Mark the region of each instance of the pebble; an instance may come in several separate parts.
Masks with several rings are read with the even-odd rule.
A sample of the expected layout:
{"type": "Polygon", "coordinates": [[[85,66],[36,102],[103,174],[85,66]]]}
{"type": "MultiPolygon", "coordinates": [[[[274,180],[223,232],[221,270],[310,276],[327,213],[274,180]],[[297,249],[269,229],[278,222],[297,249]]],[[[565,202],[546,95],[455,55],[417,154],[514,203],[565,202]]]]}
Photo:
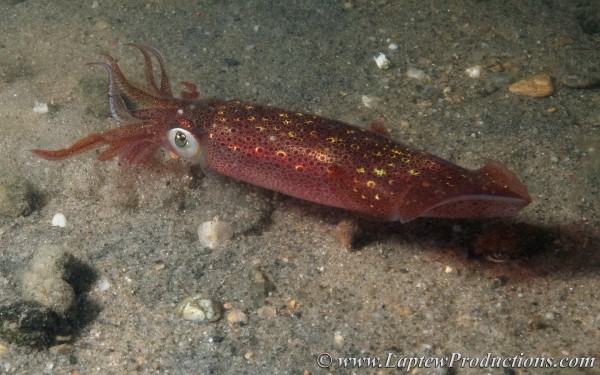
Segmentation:
{"type": "Polygon", "coordinates": [[[214,322],[219,320],[222,315],[222,309],[219,303],[209,298],[199,295],[185,298],[175,309],[174,313],[185,320],[197,322],[214,322]]]}
{"type": "Polygon", "coordinates": [[[367,96],[368,95],[362,95],[361,98],[363,105],[368,108],[372,108],[374,104],[377,100],[375,98],[367,96]]]}
{"type": "Polygon", "coordinates": [[[259,308],[257,311],[257,316],[262,319],[269,319],[275,317],[277,314],[276,308],[271,306],[266,306],[259,308]]]}
{"type": "Polygon", "coordinates": [[[374,59],[376,64],[378,68],[384,70],[389,68],[391,63],[390,62],[384,53],[379,53],[379,55],[375,56],[374,59]]]}
{"type": "Polygon", "coordinates": [[[579,89],[584,88],[591,88],[595,87],[600,86],[600,75],[584,74],[569,73],[561,76],[559,81],[566,86],[571,88],[575,88],[579,89]]]}
{"type": "Polygon", "coordinates": [[[235,308],[231,310],[230,310],[227,315],[227,320],[230,325],[237,325],[242,326],[248,324],[248,317],[242,310],[235,308]]]}
{"type": "Polygon", "coordinates": [[[546,97],[551,95],[555,92],[555,88],[551,77],[548,74],[542,73],[524,79],[517,82],[509,86],[509,92],[516,94],[528,96],[533,97],[546,97]]]}
{"type": "Polygon", "coordinates": [[[479,78],[481,75],[481,67],[480,65],[476,65],[465,69],[465,73],[466,73],[468,77],[473,78],[479,78]]]}
{"type": "Polygon", "coordinates": [[[275,290],[274,286],[268,278],[266,274],[260,270],[256,268],[252,268],[248,274],[248,289],[246,293],[248,300],[253,307],[256,308],[263,305],[265,299],[271,291],[275,290]]]}
{"type": "Polygon", "coordinates": [[[44,102],[38,102],[36,101],[33,108],[33,111],[37,113],[42,114],[48,113],[49,109],[48,104],[44,102]]]}
{"type": "Polygon", "coordinates": [[[345,344],[345,340],[341,333],[341,332],[338,331],[334,333],[334,342],[336,347],[339,348],[343,348],[344,344],[345,344]]]}
{"type": "Polygon", "coordinates": [[[30,212],[33,208],[33,203],[31,187],[22,177],[11,175],[0,174],[0,216],[5,216],[13,219],[30,212]]]}
{"type": "Polygon", "coordinates": [[[29,268],[21,275],[23,294],[25,298],[35,301],[48,308],[64,316],[68,316],[72,312],[75,307],[76,296],[74,290],[71,285],[64,280],[68,273],[67,267],[76,261],[73,256],[64,249],[58,246],[52,245],[42,245],[38,250],[30,261],[29,268]]]}
{"type": "Polygon", "coordinates": [[[426,76],[425,72],[423,70],[412,67],[409,67],[406,73],[406,77],[418,80],[423,80],[426,76]]]}
{"type": "Polygon", "coordinates": [[[343,246],[346,250],[350,250],[354,242],[356,236],[359,230],[359,226],[355,220],[348,219],[344,219],[338,223],[334,230],[334,236],[337,242],[343,246]]]}
{"type": "Polygon", "coordinates": [[[37,302],[31,301],[18,301],[8,305],[0,306],[0,338],[5,341],[16,345],[42,349],[48,348],[53,342],[59,329],[60,319],[58,315],[53,311],[42,305],[37,302]]]}
{"type": "Polygon", "coordinates": [[[201,223],[198,229],[198,237],[200,242],[202,246],[210,249],[214,249],[224,242],[228,240],[233,236],[233,232],[230,225],[225,222],[219,221],[218,218],[214,218],[212,221],[208,221],[201,223]]]}
{"type": "Polygon", "coordinates": [[[56,213],[52,218],[51,224],[54,226],[63,228],[66,226],[67,222],[65,215],[61,213],[56,213]]]}
{"type": "Polygon", "coordinates": [[[111,287],[111,283],[110,282],[106,277],[101,277],[96,283],[95,290],[98,292],[103,292],[107,290],[111,287]]]}

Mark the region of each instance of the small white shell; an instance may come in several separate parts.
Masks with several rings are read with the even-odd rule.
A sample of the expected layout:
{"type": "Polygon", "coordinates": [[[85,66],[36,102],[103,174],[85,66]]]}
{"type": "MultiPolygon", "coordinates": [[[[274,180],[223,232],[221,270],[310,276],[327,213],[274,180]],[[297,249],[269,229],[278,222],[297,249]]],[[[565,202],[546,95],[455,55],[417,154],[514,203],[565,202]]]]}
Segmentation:
{"type": "Polygon", "coordinates": [[[480,65],[474,65],[476,66],[472,66],[466,69],[465,70],[466,75],[471,78],[479,78],[481,75],[481,69],[482,69],[480,65]]]}
{"type": "Polygon", "coordinates": [[[390,61],[389,61],[384,53],[380,53],[379,55],[374,57],[374,59],[378,68],[383,70],[384,69],[388,69],[390,66],[390,61]]]}
{"type": "Polygon", "coordinates": [[[52,226],[63,227],[63,228],[66,226],[67,222],[65,215],[61,213],[56,213],[53,217],[51,221],[52,226]]]}
{"type": "Polygon", "coordinates": [[[233,232],[229,224],[225,222],[219,221],[217,217],[211,221],[204,222],[199,225],[198,232],[198,237],[201,245],[210,249],[214,249],[218,246],[224,242],[228,240],[233,236],[233,232]]]}
{"type": "Polygon", "coordinates": [[[38,102],[36,100],[33,109],[33,111],[40,114],[48,113],[49,109],[48,104],[44,102],[38,102]]]}
{"type": "Polygon", "coordinates": [[[195,296],[186,298],[175,308],[174,313],[185,320],[201,322],[214,322],[220,319],[222,315],[222,309],[219,303],[211,299],[201,295],[197,295],[195,296]]]}

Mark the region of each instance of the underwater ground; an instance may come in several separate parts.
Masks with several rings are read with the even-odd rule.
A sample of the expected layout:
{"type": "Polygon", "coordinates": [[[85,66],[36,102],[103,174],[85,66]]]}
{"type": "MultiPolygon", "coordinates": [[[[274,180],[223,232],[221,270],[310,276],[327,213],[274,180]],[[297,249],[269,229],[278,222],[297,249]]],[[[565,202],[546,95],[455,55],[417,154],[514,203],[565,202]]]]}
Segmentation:
{"type": "Polygon", "coordinates": [[[407,358],[462,359],[473,367],[432,368],[433,361],[408,370],[413,374],[598,374],[600,355],[600,7],[599,1],[444,1],[440,0],[260,1],[0,1],[0,374],[235,374],[406,373],[407,358]],[[420,219],[404,224],[371,221],[340,210],[312,204],[210,173],[160,154],[149,167],[132,167],[115,160],[98,162],[95,151],[54,163],[39,158],[28,150],[64,148],[85,135],[118,127],[109,112],[105,71],[85,63],[101,60],[100,52],[107,51],[117,59],[128,78],[143,82],[143,58],[128,42],[151,44],[163,53],[173,82],[188,81],[198,85],[203,97],[233,98],[317,114],[365,127],[381,121],[395,139],[469,168],[479,168],[490,158],[501,162],[525,183],[534,201],[514,218],[471,220],[420,219]],[[175,307],[189,295],[203,295],[224,310],[217,322],[189,322],[174,313],[175,307]],[[198,238],[198,226],[209,221],[225,223],[231,236],[210,248],[198,238]],[[540,85],[552,95],[535,97],[536,87],[524,93],[509,92],[509,85],[543,73],[551,78],[540,85]],[[564,358],[575,368],[533,368],[534,358],[545,358],[541,365],[554,365],[564,358]],[[380,367],[371,363],[352,366],[352,358],[381,358],[380,367]],[[381,69],[373,58],[383,52],[390,66],[381,69]],[[595,360],[595,369],[576,366],[595,360]],[[492,366],[491,358],[511,360],[492,366]]]}

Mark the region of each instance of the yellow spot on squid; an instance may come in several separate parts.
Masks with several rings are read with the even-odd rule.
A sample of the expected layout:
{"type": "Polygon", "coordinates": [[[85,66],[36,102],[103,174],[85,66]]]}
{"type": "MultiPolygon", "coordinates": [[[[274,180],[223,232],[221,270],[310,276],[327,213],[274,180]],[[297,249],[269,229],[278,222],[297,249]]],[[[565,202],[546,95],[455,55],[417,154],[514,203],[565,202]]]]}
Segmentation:
{"type": "Polygon", "coordinates": [[[362,168],[358,168],[355,170],[359,173],[365,173],[365,168],[361,167],[362,168]]]}
{"type": "Polygon", "coordinates": [[[374,168],[373,171],[376,175],[381,177],[382,176],[386,174],[386,171],[383,169],[374,168]]]}
{"type": "Polygon", "coordinates": [[[256,147],[255,150],[255,152],[260,153],[264,152],[263,151],[263,148],[261,147],[256,147]]]}
{"type": "Polygon", "coordinates": [[[290,131],[290,132],[287,133],[288,137],[291,138],[295,138],[295,133],[290,131]]]}
{"type": "Polygon", "coordinates": [[[376,200],[380,200],[380,198],[378,194],[375,194],[374,197],[376,200]]]}
{"type": "Polygon", "coordinates": [[[395,163],[391,162],[386,164],[389,165],[387,166],[394,168],[395,167],[395,163]]]}
{"type": "Polygon", "coordinates": [[[366,185],[371,188],[375,187],[376,185],[375,181],[370,180],[368,181],[367,181],[366,185]]]}
{"type": "Polygon", "coordinates": [[[413,176],[417,176],[421,173],[420,172],[414,169],[410,169],[409,171],[408,169],[408,173],[413,176]]]}
{"type": "Polygon", "coordinates": [[[257,126],[255,128],[260,132],[262,132],[266,129],[262,126],[257,126]]]}
{"type": "Polygon", "coordinates": [[[256,117],[254,116],[249,116],[247,119],[250,121],[255,121],[256,119],[256,117]]]}
{"type": "Polygon", "coordinates": [[[405,157],[401,159],[403,163],[409,163],[410,161],[410,159],[406,157],[405,157]]]}
{"type": "Polygon", "coordinates": [[[355,144],[351,144],[350,146],[353,150],[357,150],[361,147],[360,146],[355,144]]]}
{"type": "Polygon", "coordinates": [[[279,117],[286,118],[288,117],[288,114],[286,113],[281,113],[280,112],[279,117]]]}
{"type": "Polygon", "coordinates": [[[275,153],[276,156],[283,157],[287,156],[288,155],[284,152],[286,151],[281,150],[277,150],[275,153]]]}
{"type": "Polygon", "coordinates": [[[290,120],[284,120],[282,122],[284,125],[288,125],[292,123],[290,120]]]}
{"type": "Polygon", "coordinates": [[[246,110],[250,110],[254,108],[252,105],[247,105],[244,107],[246,110]]]}
{"type": "Polygon", "coordinates": [[[221,117],[219,120],[222,122],[226,122],[228,120],[224,117],[221,117]]]}
{"type": "Polygon", "coordinates": [[[216,113],[219,115],[224,115],[224,111],[222,110],[221,110],[216,113]]]}
{"type": "Polygon", "coordinates": [[[373,153],[374,156],[381,157],[382,155],[383,154],[379,151],[373,153]]]}
{"type": "Polygon", "coordinates": [[[300,164],[298,164],[294,166],[295,170],[300,172],[304,170],[304,166],[300,164]]]}

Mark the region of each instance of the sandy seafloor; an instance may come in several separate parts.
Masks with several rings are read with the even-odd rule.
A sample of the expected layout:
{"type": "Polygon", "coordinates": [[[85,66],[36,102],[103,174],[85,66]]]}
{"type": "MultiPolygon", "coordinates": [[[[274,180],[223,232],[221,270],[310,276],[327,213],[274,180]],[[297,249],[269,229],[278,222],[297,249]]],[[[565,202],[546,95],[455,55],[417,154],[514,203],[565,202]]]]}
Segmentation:
{"type": "MultiPolygon", "coordinates": [[[[367,368],[339,369],[335,361],[344,357],[450,357],[454,352],[466,357],[592,357],[600,361],[600,159],[600,3],[596,1],[342,1],[19,1],[1,0],[0,5],[0,170],[4,178],[27,182],[34,193],[35,203],[26,215],[0,218],[0,304],[4,306],[24,298],[23,280],[38,277],[29,265],[34,256],[54,245],[84,264],[91,285],[77,286],[79,304],[71,335],[48,349],[38,350],[3,341],[0,347],[0,374],[234,374],[405,373],[405,369],[367,368]],[[354,215],[269,192],[231,179],[208,175],[178,161],[158,162],[147,168],[132,168],[116,161],[99,162],[93,152],[60,162],[44,161],[27,151],[31,148],[63,148],[85,135],[118,126],[108,113],[103,70],[84,63],[100,59],[99,51],[108,51],[118,59],[128,77],[142,81],[142,58],[128,42],[144,42],[163,51],[173,82],[197,82],[204,96],[235,98],[309,112],[363,126],[382,119],[394,138],[473,169],[490,159],[500,160],[525,182],[534,202],[514,218],[485,220],[416,220],[407,224],[358,221],[361,228],[352,251],[345,250],[334,234],[337,223],[354,215]],[[174,315],[174,306],[186,296],[186,291],[207,295],[248,315],[247,325],[230,325],[226,319],[207,324],[187,322],[174,315]],[[548,73],[556,82],[556,94],[543,99],[509,94],[509,84],[538,73],[548,73]],[[201,247],[196,232],[200,223],[216,217],[233,225],[234,237],[212,250],[201,247]],[[318,353],[331,353],[334,366],[321,370],[315,361],[318,353]],[[372,57],[383,51],[392,63],[388,70],[378,69],[372,57]],[[51,218],[61,212],[68,218],[65,228],[51,226],[51,218]],[[468,77],[465,68],[482,66],[480,78],[468,77]],[[47,114],[33,111],[36,102],[50,105],[47,114]],[[424,77],[407,78],[409,68],[422,70],[424,77]],[[268,279],[269,287],[255,281],[258,271],[268,279]],[[488,260],[504,254],[503,263],[488,260]]],[[[468,368],[411,370],[413,374],[596,374],[599,363],[594,369],[468,368]]]]}

